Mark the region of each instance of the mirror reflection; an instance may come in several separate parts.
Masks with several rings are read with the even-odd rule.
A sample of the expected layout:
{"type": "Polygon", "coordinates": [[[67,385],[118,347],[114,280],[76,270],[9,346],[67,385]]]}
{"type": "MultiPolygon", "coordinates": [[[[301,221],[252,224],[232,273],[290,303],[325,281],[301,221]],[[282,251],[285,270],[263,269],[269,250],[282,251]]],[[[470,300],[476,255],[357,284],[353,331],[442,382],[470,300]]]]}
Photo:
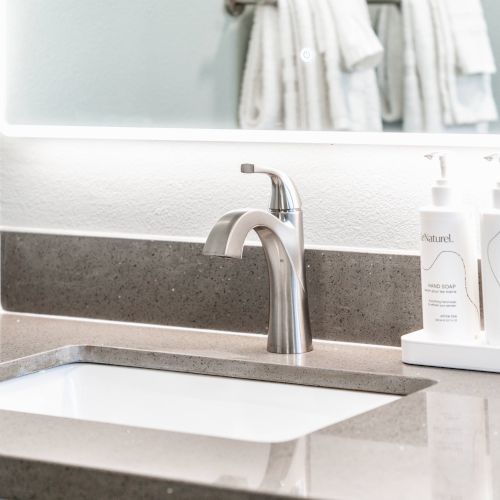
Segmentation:
{"type": "Polygon", "coordinates": [[[497,104],[500,100],[500,80],[496,72],[500,50],[500,32],[492,25],[500,15],[498,0],[105,0],[5,0],[7,121],[14,125],[70,125],[226,129],[442,132],[496,132],[499,128],[497,104]]]}

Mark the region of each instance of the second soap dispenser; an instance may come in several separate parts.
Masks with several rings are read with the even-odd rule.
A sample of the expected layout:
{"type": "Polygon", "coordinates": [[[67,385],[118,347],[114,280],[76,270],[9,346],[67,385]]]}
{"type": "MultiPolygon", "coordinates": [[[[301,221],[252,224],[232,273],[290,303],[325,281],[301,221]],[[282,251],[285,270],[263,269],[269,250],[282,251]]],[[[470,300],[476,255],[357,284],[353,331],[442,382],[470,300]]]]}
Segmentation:
{"type": "Polygon", "coordinates": [[[439,158],[441,169],[441,178],[437,180],[432,189],[432,205],[420,209],[421,231],[421,270],[423,319],[424,329],[429,338],[437,341],[468,342],[477,339],[480,329],[478,263],[476,252],[474,222],[470,211],[458,202],[455,190],[448,179],[446,158],[443,154],[436,153],[425,156],[429,159],[439,158]]]}
{"type": "MultiPolygon", "coordinates": [[[[497,182],[492,191],[492,198],[493,206],[481,214],[481,250],[483,299],[486,340],[488,344],[500,345],[500,181],[497,182]]],[[[489,161],[500,158],[499,155],[495,154],[484,158],[489,161]]]]}

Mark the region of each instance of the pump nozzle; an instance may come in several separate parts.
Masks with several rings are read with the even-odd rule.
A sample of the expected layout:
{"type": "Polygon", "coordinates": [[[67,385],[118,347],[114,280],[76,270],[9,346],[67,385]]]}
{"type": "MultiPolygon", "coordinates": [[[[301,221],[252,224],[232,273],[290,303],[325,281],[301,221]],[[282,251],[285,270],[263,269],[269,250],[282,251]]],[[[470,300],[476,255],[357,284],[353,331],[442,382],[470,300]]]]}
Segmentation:
{"type": "MultiPolygon", "coordinates": [[[[500,179],[496,184],[492,191],[493,204],[494,208],[499,209],[500,209],[500,179]]],[[[492,154],[484,157],[485,160],[491,162],[497,159],[500,163],[500,154],[498,153],[494,153],[492,154]]]]}
{"type": "Polygon", "coordinates": [[[500,154],[498,153],[494,153],[490,155],[484,157],[485,160],[490,162],[496,159],[500,161],[500,154]]]}
{"type": "Polygon", "coordinates": [[[429,160],[432,160],[437,157],[439,158],[441,171],[441,180],[446,180],[447,178],[448,169],[447,162],[447,158],[445,154],[441,152],[435,152],[425,155],[424,157],[429,160]]]}
{"type": "Polygon", "coordinates": [[[432,160],[439,157],[441,176],[436,182],[432,189],[432,195],[434,204],[438,206],[448,206],[454,204],[454,193],[449,184],[448,177],[448,168],[446,155],[441,152],[433,152],[424,156],[427,160],[432,160]]]}

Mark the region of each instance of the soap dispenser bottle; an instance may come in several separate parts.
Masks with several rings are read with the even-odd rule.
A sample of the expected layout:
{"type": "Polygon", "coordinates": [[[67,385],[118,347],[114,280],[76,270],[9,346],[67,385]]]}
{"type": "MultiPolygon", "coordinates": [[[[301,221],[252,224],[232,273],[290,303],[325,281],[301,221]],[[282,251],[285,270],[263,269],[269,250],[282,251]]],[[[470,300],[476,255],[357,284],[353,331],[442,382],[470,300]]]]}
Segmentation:
{"type": "Polygon", "coordinates": [[[480,330],[478,263],[476,252],[474,221],[471,212],[457,201],[456,192],[447,177],[447,161],[445,155],[438,153],[426,155],[427,159],[439,158],[441,169],[441,176],[432,188],[432,205],[420,209],[421,233],[421,269],[423,320],[424,329],[429,338],[438,341],[463,342],[474,341],[478,337],[480,330]]]}
{"type": "MultiPolygon", "coordinates": [[[[493,207],[481,213],[481,250],[483,299],[484,315],[484,323],[487,343],[496,345],[500,345],[500,178],[492,190],[492,197],[493,207]]],[[[500,159],[498,154],[485,157],[486,160],[491,161],[500,159]]]]}

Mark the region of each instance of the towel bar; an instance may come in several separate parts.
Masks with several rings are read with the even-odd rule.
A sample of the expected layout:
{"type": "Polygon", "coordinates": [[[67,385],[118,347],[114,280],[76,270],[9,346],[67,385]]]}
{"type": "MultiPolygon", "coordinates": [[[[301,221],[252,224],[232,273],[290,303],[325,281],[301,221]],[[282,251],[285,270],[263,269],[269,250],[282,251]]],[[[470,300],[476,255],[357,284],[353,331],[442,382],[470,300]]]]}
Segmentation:
{"type": "MultiPolygon", "coordinates": [[[[246,5],[255,5],[258,3],[266,5],[276,5],[277,0],[225,0],[225,7],[228,13],[233,16],[238,16],[242,14],[244,10],[246,5]]],[[[400,5],[401,0],[366,0],[370,4],[383,4],[400,5]]]]}

